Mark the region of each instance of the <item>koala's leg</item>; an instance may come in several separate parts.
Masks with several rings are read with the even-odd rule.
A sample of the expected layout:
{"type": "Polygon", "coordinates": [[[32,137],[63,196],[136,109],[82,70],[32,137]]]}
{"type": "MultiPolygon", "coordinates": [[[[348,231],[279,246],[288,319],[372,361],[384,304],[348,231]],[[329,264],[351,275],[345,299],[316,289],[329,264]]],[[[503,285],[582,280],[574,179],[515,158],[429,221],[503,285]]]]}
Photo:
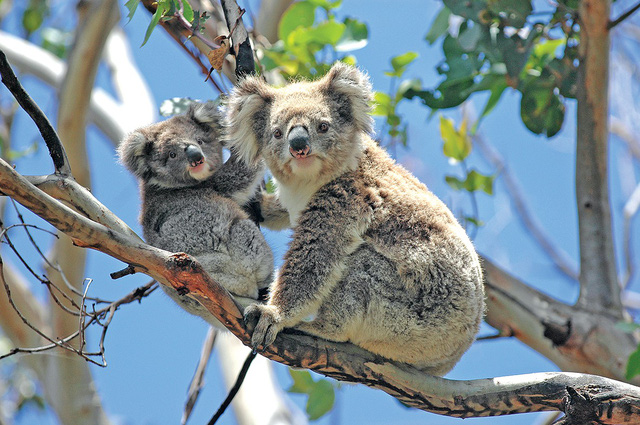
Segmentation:
{"type": "Polygon", "coordinates": [[[252,343],[254,347],[270,345],[282,328],[296,326],[308,316],[316,313],[334,287],[342,277],[347,259],[363,242],[362,236],[370,222],[373,212],[366,200],[360,196],[353,180],[344,179],[325,186],[313,197],[300,217],[282,267],[279,274],[272,287],[268,306],[251,306],[244,312],[250,327],[257,320],[252,337],[252,343]]]}
{"type": "Polygon", "coordinates": [[[274,265],[272,252],[264,237],[256,225],[248,219],[243,219],[233,223],[229,230],[228,252],[237,272],[249,278],[248,284],[250,290],[263,288],[269,286],[273,278],[274,265]]]}

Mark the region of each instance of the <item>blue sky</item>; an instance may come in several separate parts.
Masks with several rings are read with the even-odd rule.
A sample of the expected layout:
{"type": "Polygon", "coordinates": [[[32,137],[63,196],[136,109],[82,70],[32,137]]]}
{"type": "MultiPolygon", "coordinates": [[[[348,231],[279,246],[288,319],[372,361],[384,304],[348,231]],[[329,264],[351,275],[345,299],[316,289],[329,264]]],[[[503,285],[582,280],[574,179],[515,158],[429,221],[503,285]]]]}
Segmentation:
{"type": "MultiPolygon", "coordinates": [[[[136,425],[176,424],[180,418],[187,388],[195,367],[207,326],[204,322],[185,313],[159,291],[142,303],[123,307],[111,325],[106,343],[108,368],[93,368],[95,380],[107,411],[118,423],[136,425]]],[[[487,139],[502,155],[521,184],[529,205],[554,241],[577,262],[577,219],[574,204],[575,105],[569,103],[563,131],[551,140],[533,135],[524,128],[519,116],[519,96],[508,92],[481,128],[487,139]]],[[[389,58],[407,51],[417,51],[420,56],[408,69],[406,78],[421,78],[424,86],[434,86],[439,80],[434,68],[442,56],[439,45],[429,46],[423,39],[441,2],[418,0],[391,2],[376,0],[345,0],[337,15],[356,17],[369,25],[369,44],[355,53],[360,67],[369,73],[376,90],[387,91],[390,81],[382,72],[390,68],[389,58]]],[[[566,302],[575,301],[578,287],[557,271],[521,225],[498,178],[495,196],[478,195],[480,219],[486,223],[474,240],[479,251],[519,278],[566,302]]],[[[197,68],[159,27],[144,47],[139,49],[150,15],[142,7],[126,27],[137,63],[147,79],[157,104],[171,97],[212,98],[216,96],[197,68]]],[[[443,156],[437,119],[428,119],[429,111],[415,101],[404,104],[399,110],[409,125],[409,149],[397,148],[396,157],[457,213],[469,210],[468,198],[449,189],[443,175],[461,172],[443,156]]],[[[382,392],[359,385],[341,385],[337,392],[337,405],[331,414],[316,423],[321,424],[453,424],[461,421],[402,407],[396,400],[382,392]]],[[[89,149],[94,195],[140,234],[138,222],[139,200],[135,179],[116,162],[113,146],[94,128],[89,129],[89,149]]],[[[513,338],[475,343],[448,377],[455,379],[469,379],[558,370],[553,364],[513,338]]],[[[115,298],[150,280],[145,276],[134,276],[112,281],[107,274],[123,267],[121,262],[93,251],[89,257],[87,275],[95,279],[92,291],[104,298],[115,298]]],[[[205,424],[224,397],[220,372],[215,361],[206,374],[206,385],[190,423],[205,424]]],[[[50,91],[33,78],[24,78],[26,88],[52,119],[55,113],[50,91]]],[[[35,156],[18,162],[18,170],[26,174],[42,174],[50,170],[50,162],[43,148],[35,156]]],[[[473,424],[531,424],[540,419],[539,413],[498,418],[474,419],[473,424]]],[[[17,120],[25,129],[14,138],[28,145],[38,138],[23,113],[17,120]]],[[[278,259],[286,249],[287,234],[267,233],[267,238],[278,259]]],[[[486,173],[496,172],[476,154],[471,157],[471,165],[486,173]]],[[[41,414],[27,413],[18,424],[48,423],[41,414]]],[[[276,370],[285,389],[290,383],[286,368],[278,364],[276,370]]],[[[219,423],[235,424],[230,410],[219,423]]],[[[618,198],[617,181],[612,177],[613,200],[618,198]]],[[[291,399],[303,407],[305,398],[294,394],[291,399]]],[[[103,73],[98,81],[101,86],[110,89],[103,73]]],[[[481,335],[491,334],[492,330],[484,324],[481,335]]],[[[457,112],[445,112],[459,122],[457,112]]]]}

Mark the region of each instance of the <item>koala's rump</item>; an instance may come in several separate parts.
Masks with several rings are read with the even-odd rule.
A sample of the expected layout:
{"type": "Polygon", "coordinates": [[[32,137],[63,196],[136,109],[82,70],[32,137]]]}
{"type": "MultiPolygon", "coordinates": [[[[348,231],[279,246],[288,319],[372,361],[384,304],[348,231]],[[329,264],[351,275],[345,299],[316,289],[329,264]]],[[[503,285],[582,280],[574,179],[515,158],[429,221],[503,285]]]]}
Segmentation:
{"type": "Polygon", "coordinates": [[[466,308],[462,311],[457,303],[461,300],[459,294],[451,296],[450,291],[438,285],[406,285],[392,262],[366,243],[350,255],[345,265],[343,276],[323,303],[313,319],[298,326],[303,331],[334,341],[349,341],[372,352],[394,360],[412,364],[432,374],[442,375],[450,370],[473,341],[481,315],[481,307],[466,308]]]}

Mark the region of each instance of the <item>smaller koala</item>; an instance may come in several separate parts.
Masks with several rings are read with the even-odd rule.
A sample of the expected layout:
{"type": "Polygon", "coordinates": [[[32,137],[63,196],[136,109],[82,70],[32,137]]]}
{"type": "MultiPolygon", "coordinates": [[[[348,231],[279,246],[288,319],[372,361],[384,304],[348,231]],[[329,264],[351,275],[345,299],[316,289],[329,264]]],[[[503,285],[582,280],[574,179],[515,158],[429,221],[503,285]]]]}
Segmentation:
{"type": "MultiPolygon", "coordinates": [[[[271,282],[273,271],[273,254],[258,227],[240,206],[246,204],[255,194],[265,171],[262,164],[246,165],[233,155],[223,164],[223,145],[221,141],[221,115],[213,103],[194,103],[186,113],[137,130],[128,135],[118,148],[119,160],[139,179],[142,202],[140,218],[145,240],[151,245],[173,252],[185,252],[194,256],[213,279],[225,287],[243,307],[259,300],[271,282]]],[[[187,311],[203,318],[212,324],[221,326],[215,318],[195,300],[163,285],[162,289],[187,311]]]]}
{"type": "Polygon", "coordinates": [[[226,121],[229,145],[249,164],[257,164],[263,157],[276,183],[276,196],[265,197],[262,204],[266,227],[279,228],[288,224],[293,227],[292,239],[282,265],[271,287],[268,304],[254,304],[244,309],[254,348],[268,346],[284,328],[294,328],[332,341],[349,341],[386,358],[411,364],[428,373],[441,376],[453,367],[474,340],[484,313],[484,297],[480,262],[471,242],[447,206],[405,169],[394,161],[371,137],[372,120],[368,113],[373,96],[370,82],[365,74],[343,63],[336,63],[324,77],[314,82],[300,81],[281,88],[273,88],[255,76],[241,80],[228,101],[226,121]]]}

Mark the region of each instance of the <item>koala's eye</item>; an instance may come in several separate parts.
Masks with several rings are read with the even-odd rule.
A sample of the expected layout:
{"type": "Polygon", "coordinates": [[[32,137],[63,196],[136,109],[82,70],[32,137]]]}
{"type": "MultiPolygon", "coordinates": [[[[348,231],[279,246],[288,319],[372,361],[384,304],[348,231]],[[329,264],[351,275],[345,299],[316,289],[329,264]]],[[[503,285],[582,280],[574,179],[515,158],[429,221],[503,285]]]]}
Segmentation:
{"type": "Polygon", "coordinates": [[[283,135],[281,130],[279,129],[275,129],[273,133],[273,136],[277,139],[283,138],[282,137],[283,135]]]}
{"type": "Polygon", "coordinates": [[[325,133],[327,132],[329,128],[329,124],[325,122],[321,122],[318,127],[318,131],[321,133],[325,133]]]}
{"type": "Polygon", "coordinates": [[[172,150],[169,154],[170,158],[174,158],[176,157],[176,153],[173,151],[172,150]]]}
{"type": "Polygon", "coordinates": [[[202,139],[197,139],[196,141],[198,145],[202,145],[204,142],[204,140],[202,139]]]}

